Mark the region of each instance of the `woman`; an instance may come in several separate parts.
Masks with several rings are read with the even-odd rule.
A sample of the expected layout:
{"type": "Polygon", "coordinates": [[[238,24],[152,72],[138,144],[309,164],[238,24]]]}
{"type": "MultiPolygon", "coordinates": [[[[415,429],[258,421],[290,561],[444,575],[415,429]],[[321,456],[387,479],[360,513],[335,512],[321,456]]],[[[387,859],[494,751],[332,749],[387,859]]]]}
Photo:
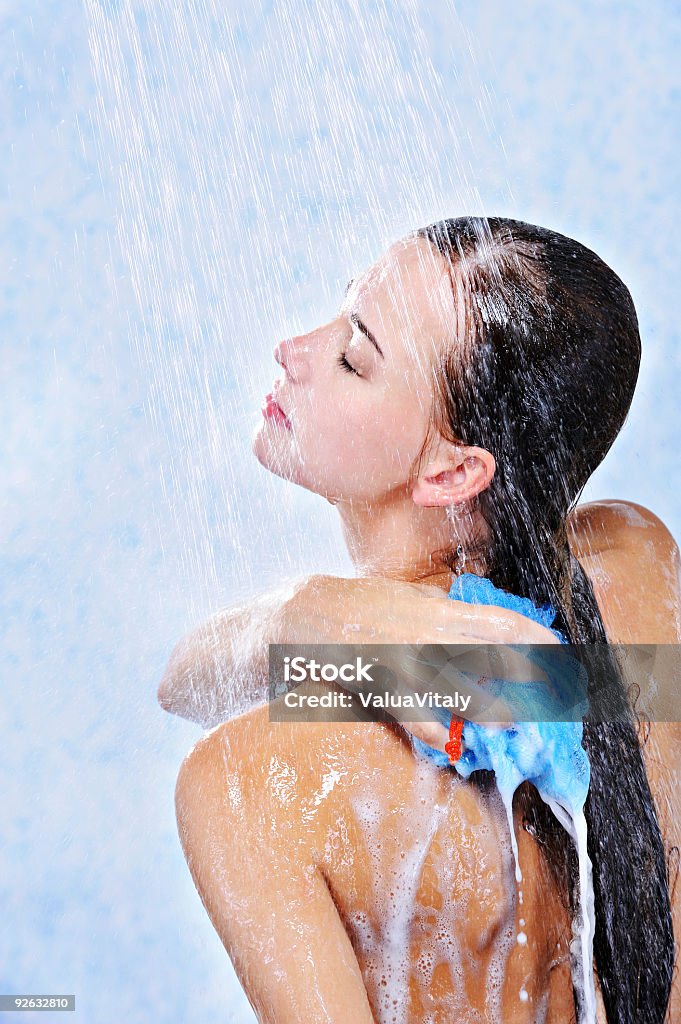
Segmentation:
{"type": "MultiPolygon", "coordinates": [[[[625,285],[592,252],[561,235],[517,222],[468,218],[436,224],[397,244],[351,287],[338,318],[325,327],[277,347],[285,378],[254,441],[254,453],[267,468],[326,497],[338,506],[348,549],[360,575],[448,591],[454,572],[463,568],[490,577],[497,586],[556,609],[555,626],[573,642],[601,642],[607,633],[588,577],[569,548],[568,513],[623,424],[632,397],[641,351],[635,312],[625,285]]],[[[193,749],[178,778],[177,807],[183,846],[200,894],[261,1020],[574,1020],[568,953],[573,865],[564,835],[526,788],[516,803],[525,879],[522,905],[509,872],[510,848],[494,787],[484,772],[471,784],[418,760],[403,729],[379,724],[270,725],[263,708],[226,723],[193,749]],[[229,843],[238,828],[242,843],[229,843]]],[[[673,948],[665,852],[636,734],[623,726],[586,724],[584,734],[593,777],[586,809],[596,902],[596,966],[608,1021],[663,1021],[671,982],[673,948]]]]}

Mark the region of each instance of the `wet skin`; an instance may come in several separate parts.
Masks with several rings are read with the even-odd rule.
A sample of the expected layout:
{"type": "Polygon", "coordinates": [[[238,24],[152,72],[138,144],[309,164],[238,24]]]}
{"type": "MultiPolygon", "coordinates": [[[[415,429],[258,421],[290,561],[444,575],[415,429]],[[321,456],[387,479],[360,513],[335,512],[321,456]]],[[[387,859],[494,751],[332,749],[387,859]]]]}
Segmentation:
{"type": "MultiPolygon", "coordinates": [[[[508,828],[494,787],[487,792],[416,757],[402,728],[373,723],[270,723],[267,707],[259,707],[216,728],[196,744],[182,765],[176,789],[178,824],[185,853],[200,896],[261,1022],[368,1022],[392,1019],[391,999],[398,1000],[397,1020],[450,1022],[494,1019],[495,1007],[502,1022],[573,1021],[572,989],[567,951],[570,924],[564,898],[534,837],[523,828],[523,791],[517,792],[514,808],[523,880],[523,905],[518,904],[508,828]]],[[[571,519],[571,544],[592,581],[611,642],[649,644],[679,643],[681,612],[678,548],[661,522],[646,510],[628,503],[600,502],[579,508],[571,519]]],[[[680,844],[681,726],[654,722],[642,751],[667,848],[680,844]]],[[[669,1020],[681,1003],[675,988],[669,1020]]],[[[678,900],[674,907],[675,932],[680,926],[678,900]]]]}
{"type": "MultiPolygon", "coordinates": [[[[515,898],[510,841],[496,795],[415,758],[406,731],[374,723],[270,723],[266,706],[224,723],[197,744],[181,768],[177,789],[178,824],[187,859],[201,897],[261,1021],[276,1022],[460,1021],[485,1020],[570,1022],[572,1015],[571,978],[566,959],[569,922],[561,890],[546,871],[535,838],[523,829],[519,796],[516,830],[525,877],[522,908],[515,898]]],[[[486,526],[473,500],[490,482],[497,466],[490,452],[431,434],[434,366],[444,352],[468,344],[465,297],[428,241],[411,237],[396,243],[351,285],[338,315],[329,323],[279,345],[274,354],[284,373],[273,392],[287,419],[266,416],[252,439],[253,454],[266,469],[333,502],[339,514],[344,539],[357,573],[449,590],[451,575],[436,556],[462,547],[474,552],[474,537],[484,553],[486,526]],[[458,512],[454,532],[444,507],[458,512]]],[[[592,577],[611,641],[660,642],[660,621],[678,626],[678,553],[660,522],[625,505],[599,506],[573,517],[572,543],[592,577]],[[649,615],[650,601],[663,615],[649,615]]],[[[658,726],[644,755],[662,818],[677,798],[659,762],[669,762],[675,733],[658,726]]],[[[671,812],[662,825],[671,844],[679,815],[671,812]]]]}

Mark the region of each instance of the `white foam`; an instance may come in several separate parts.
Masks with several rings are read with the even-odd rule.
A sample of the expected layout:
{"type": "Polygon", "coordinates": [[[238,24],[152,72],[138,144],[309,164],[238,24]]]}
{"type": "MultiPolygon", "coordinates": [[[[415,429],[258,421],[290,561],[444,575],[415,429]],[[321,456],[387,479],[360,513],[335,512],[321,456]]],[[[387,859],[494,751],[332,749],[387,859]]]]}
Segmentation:
{"type": "MultiPolygon", "coordinates": [[[[376,868],[376,877],[392,878],[387,902],[381,905],[376,916],[380,922],[380,934],[375,934],[365,917],[353,917],[357,937],[365,954],[373,963],[372,972],[378,980],[376,1009],[381,1024],[406,1024],[409,998],[410,929],[417,903],[416,895],[424,863],[434,835],[448,809],[447,803],[439,804],[436,799],[437,773],[424,773],[423,785],[432,791],[421,800],[422,810],[415,816],[412,826],[416,838],[411,848],[400,850],[393,863],[386,865],[381,863],[381,849],[373,837],[381,832],[378,826],[385,811],[378,799],[366,798],[352,800],[358,822],[362,826],[369,851],[376,868]]],[[[427,974],[432,972],[434,958],[425,957],[419,967],[427,974]]]]}
{"type": "MultiPolygon", "coordinates": [[[[354,921],[358,942],[375,966],[372,970],[379,982],[380,997],[377,1007],[379,1024],[405,1024],[408,1004],[409,964],[409,933],[414,916],[427,913],[418,907],[416,894],[424,862],[436,831],[448,808],[447,801],[439,805],[435,787],[438,770],[422,762],[422,787],[432,793],[421,793],[420,804],[422,811],[413,822],[414,835],[419,836],[408,851],[403,850],[388,870],[394,880],[387,905],[378,908],[377,919],[381,922],[378,934],[370,927],[366,915],[355,915],[354,921]]],[[[539,793],[574,842],[577,851],[579,870],[579,907],[572,925],[573,937],[571,944],[573,983],[580,997],[580,1014],[578,1024],[596,1024],[596,1001],[593,970],[594,906],[591,863],[587,851],[587,828],[583,810],[574,814],[539,789],[539,793]]],[[[445,909],[439,914],[443,924],[435,931],[431,949],[423,952],[416,966],[417,980],[426,988],[430,985],[436,964],[446,961],[453,975],[463,983],[463,964],[457,940],[456,918],[467,911],[459,905],[454,909],[445,902],[445,909]]],[[[386,866],[380,864],[381,850],[375,840],[385,809],[378,799],[366,796],[353,802],[358,821],[363,828],[370,854],[386,879],[386,866]]],[[[497,1020],[499,960],[511,950],[500,934],[498,954],[491,958],[488,982],[488,1018],[497,1020]]],[[[515,865],[515,881],[522,882],[517,840],[513,826],[512,793],[499,791],[508,824],[515,865]]],[[[439,876],[446,892],[449,872],[453,866],[445,856],[439,876]]],[[[517,932],[515,943],[522,945],[528,944],[525,930],[517,932]]],[[[529,996],[523,986],[519,993],[520,1002],[528,1002],[529,996]]],[[[518,905],[523,905],[523,890],[517,888],[518,905]]],[[[525,917],[519,919],[520,927],[525,928],[525,917]]],[[[513,929],[509,941],[513,945],[513,929]]]]}
{"type": "MultiPolygon", "coordinates": [[[[582,809],[573,816],[571,810],[554,800],[539,788],[539,794],[571,837],[577,850],[579,870],[579,905],[578,912],[572,924],[573,938],[570,946],[573,966],[573,983],[579,994],[581,1010],[578,1024],[596,1024],[596,1003],[593,968],[593,945],[595,925],[592,867],[587,850],[587,827],[582,809]]],[[[522,882],[522,874],[519,863],[518,846],[513,825],[512,801],[515,788],[499,787],[497,778],[497,787],[503,802],[509,826],[511,842],[515,861],[517,883],[522,882]]],[[[519,931],[516,941],[522,945],[527,942],[527,935],[519,931]]],[[[522,905],[523,893],[518,889],[518,903],[522,905]]]]}

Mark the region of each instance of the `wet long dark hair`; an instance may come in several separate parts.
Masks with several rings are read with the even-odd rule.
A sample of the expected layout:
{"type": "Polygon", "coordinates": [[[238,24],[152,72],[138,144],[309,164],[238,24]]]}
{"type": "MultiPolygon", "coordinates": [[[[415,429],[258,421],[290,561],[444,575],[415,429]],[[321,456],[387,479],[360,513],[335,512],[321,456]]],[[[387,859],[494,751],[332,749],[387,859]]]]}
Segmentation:
{"type": "MultiPolygon", "coordinates": [[[[639,368],[641,347],[636,312],[629,291],[615,273],[590,249],[556,232],[509,219],[465,217],[438,222],[418,231],[445,258],[463,330],[440,364],[435,366],[435,424],[444,438],[488,449],[498,464],[490,485],[474,500],[489,530],[485,553],[486,573],[498,587],[557,609],[555,624],[572,643],[607,645],[606,633],[590,581],[568,546],[567,520],[587,481],[612,444],[629,411],[639,368]]],[[[594,951],[609,1024],[662,1024],[668,1003],[675,957],[665,851],[633,720],[602,722],[586,718],[583,741],[591,764],[591,781],[585,811],[593,872],[596,921],[594,951]]],[[[569,872],[573,909],[576,884],[573,855],[569,872]]],[[[615,658],[608,669],[624,688],[615,658]]]]}

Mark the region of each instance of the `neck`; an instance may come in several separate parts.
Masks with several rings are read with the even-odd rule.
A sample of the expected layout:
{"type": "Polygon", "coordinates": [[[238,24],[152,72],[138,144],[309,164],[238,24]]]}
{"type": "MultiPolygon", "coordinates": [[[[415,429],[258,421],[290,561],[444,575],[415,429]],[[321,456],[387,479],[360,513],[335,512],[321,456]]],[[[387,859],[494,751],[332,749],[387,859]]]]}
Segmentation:
{"type": "Polygon", "coordinates": [[[377,504],[338,501],[336,505],[340,515],[344,539],[358,576],[375,576],[411,583],[435,586],[449,592],[454,574],[444,561],[444,555],[455,556],[459,544],[464,552],[458,568],[484,576],[484,560],[479,553],[473,554],[473,538],[479,536],[484,523],[478,512],[472,513],[457,523],[451,523],[443,507],[424,507],[416,505],[409,495],[404,498],[377,504]]]}

